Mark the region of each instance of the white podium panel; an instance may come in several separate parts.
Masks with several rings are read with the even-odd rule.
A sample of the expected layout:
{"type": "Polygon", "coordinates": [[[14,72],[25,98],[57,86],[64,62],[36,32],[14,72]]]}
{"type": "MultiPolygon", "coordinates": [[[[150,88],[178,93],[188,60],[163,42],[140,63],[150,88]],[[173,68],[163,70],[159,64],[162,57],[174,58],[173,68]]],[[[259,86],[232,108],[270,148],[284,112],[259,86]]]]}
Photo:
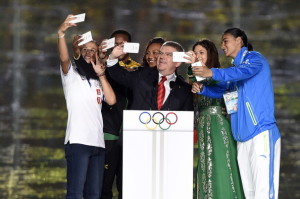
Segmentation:
{"type": "Polygon", "coordinates": [[[190,111],[129,111],[124,111],[123,118],[123,199],[192,199],[193,189],[193,128],[194,114],[190,111]]]}

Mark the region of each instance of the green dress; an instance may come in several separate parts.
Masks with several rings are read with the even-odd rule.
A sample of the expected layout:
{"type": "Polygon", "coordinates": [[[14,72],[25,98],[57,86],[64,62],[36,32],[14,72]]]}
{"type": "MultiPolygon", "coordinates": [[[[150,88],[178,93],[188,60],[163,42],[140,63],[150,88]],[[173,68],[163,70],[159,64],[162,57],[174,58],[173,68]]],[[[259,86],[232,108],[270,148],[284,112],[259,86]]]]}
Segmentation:
{"type": "MultiPolygon", "coordinates": [[[[198,153],[196,159],[198,159],[197,171],[195,177],[194,199],[244,199],[244,195],[238,167],[237,159],[236,144],[231,133],[230,123],[229,122],[225,115],[226,111],[223,99],[214,99],[199,95],[195,95],[194,101],[195,105],[195,126],[197,131],[198,141],[198,153]]],[[[214,84],[217,82],[210,80],[206,80],[202,83],[209,85],[210,84],[214,84]]],[[[190,76],[191,81],[195,81],[195,79],[190,76]]]]}

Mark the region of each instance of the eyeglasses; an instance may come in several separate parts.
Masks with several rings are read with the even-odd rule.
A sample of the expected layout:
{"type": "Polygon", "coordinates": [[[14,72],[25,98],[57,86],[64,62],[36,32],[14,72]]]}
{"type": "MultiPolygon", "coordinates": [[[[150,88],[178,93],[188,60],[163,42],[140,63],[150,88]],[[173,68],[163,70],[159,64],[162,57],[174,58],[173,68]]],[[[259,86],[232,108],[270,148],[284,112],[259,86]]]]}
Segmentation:
{"type": "Polygon", "coordinates": [[[93,49],[83,48],[82,47],[81,53],[83,54],[84,53],[88,53],[88,52],[92,55],[94,55],[96,53],[96,49],[92,48],[93,49]]]}
{"type": "Polygon", "coordinates": [[[172,57],[173,55],[173,53],[171,52],[164,52],[166,53],[159,51],[159,54],[160,56],[165,55],[168,57],[172,57]]]}

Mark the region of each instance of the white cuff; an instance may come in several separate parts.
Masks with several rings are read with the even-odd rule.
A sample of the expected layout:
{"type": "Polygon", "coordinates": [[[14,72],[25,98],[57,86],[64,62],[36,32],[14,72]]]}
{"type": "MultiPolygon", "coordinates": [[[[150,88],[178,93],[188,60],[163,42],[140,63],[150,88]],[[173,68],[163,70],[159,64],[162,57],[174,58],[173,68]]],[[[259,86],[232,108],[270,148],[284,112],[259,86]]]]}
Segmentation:
{"type": "Polygon", "coordinates": [[[109,57],[106,62],[107,62],[107,67],[110,67],[118,63],[118,59],[114,59],[110,60],[109,57]]]}

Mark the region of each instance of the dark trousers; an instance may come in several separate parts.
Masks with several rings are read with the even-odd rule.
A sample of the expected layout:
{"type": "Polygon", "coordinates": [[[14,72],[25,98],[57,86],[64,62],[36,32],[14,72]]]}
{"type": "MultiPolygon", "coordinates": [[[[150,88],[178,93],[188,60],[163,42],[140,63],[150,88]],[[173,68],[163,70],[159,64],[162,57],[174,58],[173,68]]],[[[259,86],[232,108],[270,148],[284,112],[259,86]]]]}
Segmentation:
{"type": "Polygon", "coordinates": [[[104,148],[84,145],[80,144],[69,144],[69,143],[65,145],[65,156],[67,163],[67,192],[66,199],[82,199],[82,197],[89,199],[99,199],[101,192],[102,183],[103,175],[103,169],[105,152],[104,148]]]}
{"type": "Polygon", "coordinates": [[[101,199],[112,199],[113,195],[112,189],[114,181],[116,177],[116,185],[118,192],[118,199],[122,199],[122,148],[121,141],[119,140],[105,140],[105,146],[106,144],[105,153],[105,159],[104,174],[102,190],[101,199]]]}

